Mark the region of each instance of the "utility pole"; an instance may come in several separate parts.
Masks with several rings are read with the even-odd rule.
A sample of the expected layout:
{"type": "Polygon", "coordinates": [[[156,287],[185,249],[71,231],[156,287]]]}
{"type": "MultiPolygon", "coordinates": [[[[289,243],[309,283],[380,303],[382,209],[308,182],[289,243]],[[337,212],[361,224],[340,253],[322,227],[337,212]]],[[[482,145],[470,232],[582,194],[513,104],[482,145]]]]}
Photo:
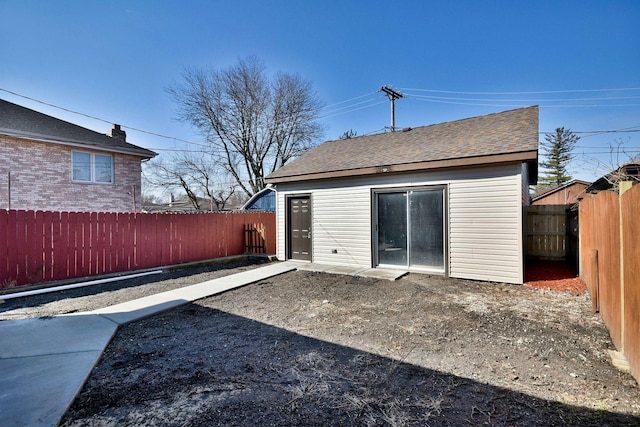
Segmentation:
{"type": "Polygon", "coordinates": [[[384,92],[388,97],[391,102],[391,132],[395,131],[395,100],[404,97],[404,95],[396,91],[386,85],[381,87],[380,91],[384,92]]]}

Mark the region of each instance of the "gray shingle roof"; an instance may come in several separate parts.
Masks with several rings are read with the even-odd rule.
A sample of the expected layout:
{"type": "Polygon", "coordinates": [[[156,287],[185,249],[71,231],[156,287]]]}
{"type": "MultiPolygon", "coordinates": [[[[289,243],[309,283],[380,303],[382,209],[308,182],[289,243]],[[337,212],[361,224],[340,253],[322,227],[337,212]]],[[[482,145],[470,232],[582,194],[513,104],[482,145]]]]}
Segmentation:
{"type": "Polygon", "coordinates": [[[325,142],[297,159],[287,164],[267,177],[266,181],[271,183],[394,172],[519,161],[529,162],[537,177],[538,124],[538,106],[524,108],[395,132],[325,142]]]}
{"type": "Polygon", "coordinates": [[[597,193],[597,192],[611,189],[621,181],[633,181],[636,186],[640,181],[640,163],[632,161],[630,161],[601,177],[588,186],[585,190],[586,193],[597,193]]]}
{"type": "Polygon", "coordinates": [[[7,101],[0,99],[0,134],[21,138],[25,138],[33,140],[80,146],[113,152],[125,153],[147,158],[155,157],[156,153],[152,151],[126,142],[56,118],[7,101]]]}

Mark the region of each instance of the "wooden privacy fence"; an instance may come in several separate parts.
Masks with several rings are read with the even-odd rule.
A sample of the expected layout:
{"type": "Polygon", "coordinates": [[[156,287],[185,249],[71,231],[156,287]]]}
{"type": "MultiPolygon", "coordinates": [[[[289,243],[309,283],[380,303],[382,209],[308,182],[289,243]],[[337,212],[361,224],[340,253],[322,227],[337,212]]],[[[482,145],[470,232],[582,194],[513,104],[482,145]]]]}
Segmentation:
{"type": "Polygon", "coordinates": [[[245,252],[244,225],[248,223],[262,225],[266,253],[275,253],[275,214],[267,212],[191,213],[187,214],[63,212],[0,210],[0,288],[35,283],[143,269],[242,254],[245,252]]]}
{"type": "Polygon", "coordinates": [[[567,254],[567,205],[533,205],[528,207],[527,218],[527,256],[546,258],[564,259],[567,254]]]}
{"type": "Polygon", "coordinates": [[[580,276],[585,282],[592,297],[594,312],[599,311],[609,330],[613,342],[618,350],[624,354],[636,379],[640,379],[640,184],[619,195],[609,191],[600,192],[594,197],[586,198],[580,202],[579,210],[580,224],[580,276]]]}

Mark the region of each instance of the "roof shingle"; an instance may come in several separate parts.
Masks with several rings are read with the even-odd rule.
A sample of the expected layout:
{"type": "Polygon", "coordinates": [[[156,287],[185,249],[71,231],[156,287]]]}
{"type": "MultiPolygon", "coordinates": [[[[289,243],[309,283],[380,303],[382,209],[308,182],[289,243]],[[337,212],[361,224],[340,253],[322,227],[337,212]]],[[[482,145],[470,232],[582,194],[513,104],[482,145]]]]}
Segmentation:
{"type": "Polygon", "coordinates": [[[97,149],[135,155],[145,158],[151,158],[155,156],[155,152],[97,132],[56,118],[7,101],[0,99],[0,134],[21,138],[65,144],[80,145],[97,149]]]}
{"type": "Polygon", "coordinates": [[[374,169],[384,167],[387,171],[403,171],[447,167],[458,165],[486,164],[509,159],[527,161],[537,166],[538,134],[538,106],[534,106],[400,131],[326,142],[311,150],[297,159],[287,164],[267,177],[267,182],[273,183],[375,173],[374,169]]]}

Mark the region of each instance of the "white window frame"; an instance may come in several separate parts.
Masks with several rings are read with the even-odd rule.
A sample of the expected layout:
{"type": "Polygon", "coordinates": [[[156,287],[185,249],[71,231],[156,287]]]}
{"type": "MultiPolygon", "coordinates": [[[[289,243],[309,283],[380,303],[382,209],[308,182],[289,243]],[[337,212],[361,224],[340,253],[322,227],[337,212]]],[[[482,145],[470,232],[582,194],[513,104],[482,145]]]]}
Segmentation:
{"type": "Polygon", "coordinates": [[[109,154],[88,152],[88,151],[73,150],[71,157],[71,178],[72,182],[76,183],[97,184],[110,185],[114,184],[114,160],[113,155],[109,154]],[[84,154],[90,156],[90,163],[89,168],[90,176],[89,180],[82,180],[74,178],[74,153],[84,154]],[[96,156],[108,157],[110,159],[111,171],[110,181],[96,181],[96,162],[95,160],[96,156]]]}

